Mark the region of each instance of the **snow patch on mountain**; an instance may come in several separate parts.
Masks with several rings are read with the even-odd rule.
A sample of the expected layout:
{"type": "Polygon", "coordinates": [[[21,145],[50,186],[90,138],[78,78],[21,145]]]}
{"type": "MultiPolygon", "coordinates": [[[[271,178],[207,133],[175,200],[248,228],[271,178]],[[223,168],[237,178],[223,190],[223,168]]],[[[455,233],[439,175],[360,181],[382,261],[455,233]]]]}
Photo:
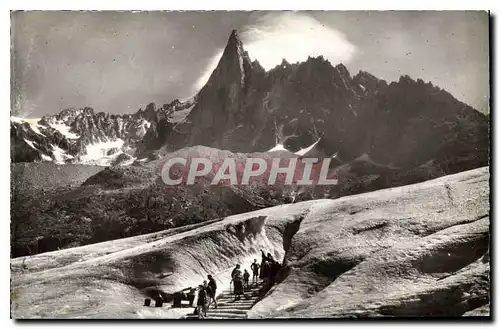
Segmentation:
{"type": "Polygon", "coordinates": [[[120,166],[128,166],[134,163],[137,158],[135,157],[133,157],[128,160],[120,164],[120,166]]]}
{"type": "Polygon", "coordinates": [[[53,161],[53,160],[50,156],[44,155],[46,154],[41,153],[41,159],[44,161],[53,161]]]}
{"type": "Polygon", "coordinates": [[[11,121],[22,125],[24,123],[28,123],[32,131],[41,136],[45,137],[45,135],[39,130],[44,128],[37,122],[41,119],[39,118],[32,119],[28,119],[12,116],[11,117],[11,121]]]}
{"type": "Polygon", "coordinates": [[[121,150],[124,145],[124,141],[121,139],[117,139],[112,141],[106,141],[98,143],[90,144],[86,146],[86,154],[80,157],[80,162],[84,164],[88,164],[104,166],[110,166],[114,159],[119,155],[123,153],[122,151],[116,152],[112,152],[108,156],[108,152],[113,149],[117,149],[121,150]]]}
{"type": "MultiPolygon", "coordinates": [[[[143,120],[140,125],[141,129],[140,127],[141,135],[145,135],[147,131],[150,127],[151,126],[151,122],[147,121],[148,120],[143,120]]],[[[122,129],[123,131],[123,126],[122,129]]]]}
{"type": "MultiPolygon", "coordinates": [[[[300,156],[304,156],[305,155],[313,149],[319,143],[320,139],[318,139],[318,140],[309,146],[305,148],[303,148],[293,154],[300,156]]],[[[277,144],[277,145],[265,152],[271,152],[284,151],[291,152],[282,145],[284,144],[277,144]]]]}
{"type": "Polygon", "coordinates": [[[78,139],[80,136],[74,133],[70,132],[71,127],[67,126],[63,121],[56,121],[52,122],[49,122],[49,125],[53,128],[57,130],[62,134],[68,139],[78,139]]]}
{"type": "Polygon", "coordinates": [[[38,151],[39,150],[35,147],[33,142],[26,139],[23,140],[32,148],[38,151]]]}
{"type": "Polygon", "coordinates": [[[10,117],[11,121],[22,124],[24,121],[23,119],[18,117],[12,116],[10,117]]]}
{"type": "Polygon", "coordinates": [[[267,152],[282,151],[287,151],[285,147],[281,144],[277,144],[277,145],[267,151],[267,152]]]}
{"type": "Polygon", "coordinates": [[[243,88],[244,84],[245,78],[245,73],[243,63],[243,49],[240,45],[237,49],[237,52],[239,64],[240,69],[241,81],[241,85],[243,88]]]}
{"type": "Polygon", "coordinates": [[[29,123],[31,125],[38,125],[38,120],[39,122],[40,118],[24,118],[13,116],[11,116],[11,121],[18,122],[16,123],[21,123],[21,124],[25,122],[29,123]]]}
{"type": "Polygon", "coordinates": [[[304,148],[294,153],[297,155],[302,156],[306,154],[311,150],[319,143],[320,139],[318,139],[318,140],[309,146],[310,147],[304,148]]]}
{"type": "Polygon", "coordinates": [[[42,133],[41,132],[39,129],[39,127],[41,127],[40,125],[36,124],[32,125],[30,125],[31,129],[36,133],[41,136],[45,137],[46,136],[42,133]]]}
{"type": "Polygon", "coordinates": [[[73,156],[68,154],[62,149],[55,145],[51,145],[52,147],[54,159],[55,160],[54,162],[58,164],[65,164],[67,159],[68,160],[75,158],[73,156]]]}

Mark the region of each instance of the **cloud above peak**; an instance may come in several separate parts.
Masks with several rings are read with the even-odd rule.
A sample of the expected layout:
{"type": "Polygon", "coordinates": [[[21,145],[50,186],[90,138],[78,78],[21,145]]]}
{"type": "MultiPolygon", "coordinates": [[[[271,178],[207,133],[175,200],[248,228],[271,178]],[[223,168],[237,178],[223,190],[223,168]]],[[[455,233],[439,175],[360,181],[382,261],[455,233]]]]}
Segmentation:
{"type": "Polygon", "coordinates": [[[278,14],[269,14],[263,17],[254,25],[248,26],[241,32],[241,37],[247,51],[252,59],[257,59],[267,71],[280,63],[284,58],[291,63],[307,60],[308,56],[315,57],[322,55],[334,64],[341,62],[348,62],[354,54],[356,49],[347,39],[344,34],[321,23],[309,15],[289,12],[278,14]]]}
{"type": "MultiPolygon", "coordinates": [[[[356,47],[347,39],[343,33],[321,23],[314,18],[306,14],[290,12],[270,13],[261,17],[253,24],[246,26],[239,34],[244,46],[252,60],[257,59],[265,69],[269,70],[278,65],[285,59],[291,63],[305,61],[309,56],[316,57],[321,55],[333,64],[348,63],[356,51],[356,47]]],[[[207,66],[205,71],[196,84],[198,91],[207,82],[211,74],[216,67],[222,55],[222,49],[220,49],[207,66]]]]}

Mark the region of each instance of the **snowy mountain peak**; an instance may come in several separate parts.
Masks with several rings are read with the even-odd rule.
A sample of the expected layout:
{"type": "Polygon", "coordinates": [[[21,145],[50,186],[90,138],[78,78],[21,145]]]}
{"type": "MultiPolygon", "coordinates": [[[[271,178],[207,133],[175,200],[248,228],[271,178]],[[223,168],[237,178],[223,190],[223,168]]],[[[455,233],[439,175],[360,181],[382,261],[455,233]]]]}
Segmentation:
{"type": "Polygon", "coordinates": [[[59,164],[68,163],[85,163],[103,165],[117,164],[119,159],[125,159],[128,164],[132,161],[137,144],[143,140],[144,136],[151,130],[153,135],[161,127],[160,120],[173,120],[172,117],[185,117],[188,111],[196,101],[192,99],[186,104],[176,100],[157,108],[154,103],[148,104],[144,110],[139,110],[134,115],[126,114],[118,115],[95,111],[89,107],[78,109],[72,108],[66,109],[57,114],[47,115],[39,119],[27,119],[11,116],[11,157],[14,162],[51,161],[59,164]],[[178,116],[176,112],[182,112],[178,116]]]}

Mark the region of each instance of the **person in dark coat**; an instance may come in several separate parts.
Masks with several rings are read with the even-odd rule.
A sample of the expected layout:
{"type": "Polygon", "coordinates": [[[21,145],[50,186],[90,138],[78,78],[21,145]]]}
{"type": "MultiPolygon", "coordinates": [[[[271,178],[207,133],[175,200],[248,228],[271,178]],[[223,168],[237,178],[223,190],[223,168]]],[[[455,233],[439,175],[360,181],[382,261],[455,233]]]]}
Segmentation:
{"type": "Polygon", "coordinates": [[[267,258],[263,250],[261,248],[261,258],[260,275],[260,279],[264,279],[265,275],[264,277],[265,268],[264,268],[267,258]]]}
{"type": "Polygon", "coordinates": [[[275,281],[276,283],[277,274],[281,267],[281,265],[277,262],[276,261],[271,264],[270,273],[270,281],[271,285],[274,285],[275,281]]]}
{"type": "Polygon", "coordinates": [[[267,260],[266,260],[263,265],[261,270],[261,274],[263,279],[264,284],[266,285],[269,283],[270,279],[270,262],[267,260]]]}
{"type": "Polygon", "coordinates": [[[236,273],[236,271],[240,269],[240,265],[238,264],[237,264],[231,273],[231,278],[233,278],[235,273],[236,273]]]}
{"type": "Polygon", "coordinates": [[[244,294],[243,289],[242,274],[240,269],[240,265],[238,264],[232,272],[231,275],[232,277],[232,281],[234,285],[234,294],[237,298],[238,297],[244,294]]]}
{"type": "Polygon", "coordinates": [[[208,275],[208,280],[209,278],[207,293],[208,291],[209,302],[208,306],[210,306],[212,303],[213,302],[215,306],[214,308],[217,308],[216,294],[217,286],[215,279],[211,276],[213,275],[208,275]]]}
{"type": "Polygon", "coordinates": [[[249,286],[249,280],[250,276],[249,272],[245,269],[243,274],[244,284],[248,289],[249,286]]]}

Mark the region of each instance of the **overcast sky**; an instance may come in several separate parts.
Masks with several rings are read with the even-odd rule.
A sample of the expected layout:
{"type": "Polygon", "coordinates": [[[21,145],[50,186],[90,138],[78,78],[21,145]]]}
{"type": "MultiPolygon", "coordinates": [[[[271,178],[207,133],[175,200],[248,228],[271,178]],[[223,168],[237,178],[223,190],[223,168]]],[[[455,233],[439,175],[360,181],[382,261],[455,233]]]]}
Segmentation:
{"type": "Polygon", "coordinates": [[[232,29],[237,29],[252,60],[257,58],[267,70],[285,58],[290,62],[303,61],[309,56],[323,55],[335,65],[342,61],[354,75],[361,69],[389,81],[396,80],[403,74],[429,81],[447,90],[459,99],[484,112],[488,111],[489,78],[488,73],[488,14],[484,12],[323,12],[39,12],[16,12],[12,14],[12,60],[13,108],[16,115],[34,118],[60,111],[65,108],[90,106],[96,110],[114,113],[132,113],[152,101],[161,104],[193,95],[207,78],[216,63],[232,29]]]}

